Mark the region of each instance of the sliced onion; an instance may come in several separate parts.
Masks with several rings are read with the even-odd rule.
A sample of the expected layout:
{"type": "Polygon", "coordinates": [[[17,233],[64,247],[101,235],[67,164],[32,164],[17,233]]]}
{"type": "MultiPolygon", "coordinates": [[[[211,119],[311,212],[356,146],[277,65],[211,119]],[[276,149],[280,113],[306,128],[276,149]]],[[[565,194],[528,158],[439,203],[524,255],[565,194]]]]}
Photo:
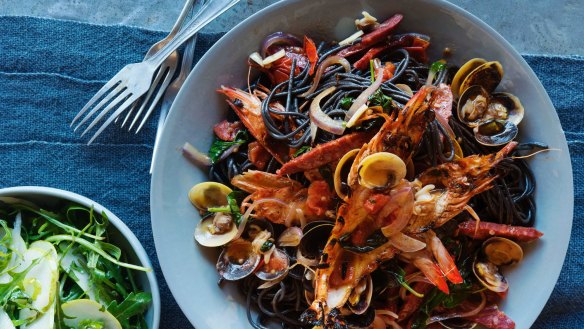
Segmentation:
{"type": "Polygon", "coordinates": [[[358,119],[370,108],[365,104],[363,104],[356,112],[347,123],[345,127],[350,128],[357,123],[358,119]]]}
{"type": "Polygon", "coordinates": [[[183,156],[196,165],[205,166],[210,166],[211,164],[211,160],[207,155],[203,153],[198,150],[193,146],[189,143],[187,141],[183,146],[182,148],[182,152],[183,156]]]}
{"type": "Polygon", "coordinates": [[[16,215],[12,234],[21,236],[22,220],[22,215],[20,211],[16,215]]]}
{"type": "Polygon", "coordinates": [[[292,34],[280,32],[276,32],[269,35],[263,40],[261,48],[261,53],[262,57],[265,57],[269,48],[273,45],[279,44],[285,46],[302,46],[302,41],[292,34]]]}
{"type": "Polygon", "coordinates": [[[345,58],[334,55],[336,56],[331,56],[325,59],[319,66],[317,70],[312,84],[310,88],[305,92],[299,95],[301,97],[305,97],[311,94],[316,90],[321,79],[322,75],[329,66],[337,64],[342,65],[346,73],[350,72],[351,66],[349,62],[345,58]]]}
{"type": "Polygon", "coordinates": [[[395,313],[391,311],[387,310],[380,309],[376,309],[375,312],[376,315],[383,315],[393,317],[393,318],[398,319],[398,315],[395,313]]]}
{"type": "MultiPolygon", "coordinates": [[[[381,230],[384,236],[389,237],[399,232],[407,226],[414,210],[414,195],[411,187],[407,186],[407,187],[392,191],[393,195],[391,201],[386,204],[379,213],[379,217],[385,218],[391,214],[394,214],[395,218],[390,224],[381,228],[381,230]]],[[[401,238],[402,240],[406,238],[401,238]]]]}
{"type": "Polygon", "coordinates": [[[257,288],[258,289],[266,289],[276,285],[277,284],[278,284],[282,281],[283,281],[286,276],[282,276],[282,278],[270,281],[266,281],[257,288]]]}
{"type": "Polygon", "coordinates": [[[391,320],[386,318],[384,318],[385,325],[387,325],[391,327],[393,329],[402,329],[402,328],[395,320],[391,320]]]}
{"type": "Polygon", "coordinates": [[[282,232],[278,238],[277,244],[281,247],[294,247],[298,246],[303,235],[302,229],[293,225],[292,227],[289,227],[282,232]]]}
{"type": "Polygon", "coordinates": [[[486,297],[484,293],[480,291],[481,301],[476,307],[469,311],[460,313],[456,312],[447,314],[436,315],[431,317],[427,320],[426,324],[430,324],[436,322],[456,318],[462,318],[471,317],[476,315],[485,308],[486,304],[486,297]]]}
{"type": "Polygon", "coordinates": [[[304,266],[308,268],[313,267],[318,265],[319,261],[318,259],[309,259],[303,256],[299,249],[298,251],[297,249],[296,258],[296,263],[304,266]]]}
{"type": "Polygon", "coordinates": [[[274,54],[267,57],[263,59],[262,63],[264,67],[267,66],[277,60],[284,57],[286,54],[285,50],[283,49],[280,50],[274,54]]]}
{"type": "Polygon", "coordinates": [[[426,243],[410,237],[400,232],[388,237],[388,238],[391,245],[396,248],[404,252],[415,252],[423,249],[426,247],[426,243]]]}
{"type": "Polygon", "coordinates": [[[240,144],[235,144],[231,146],[226,150],[224,151],[216,162],[220,162],[226,159],[234,152],[237,152],[240,146],[240,144]]]}
{"type": "MultiPolygon", "coordinates": [[[[345,130],[344,122],[335,120],[330,117],[324,113],[320,107],[320,101],[325,97],[332,93],[337,88],[333,86],[325,90],[315,97],[311,103],[309,113],[311,121],[318,127],[326,131],[336,135],[341,135],[345,130]]],[[[317,135],[315,131],[311,131],[311,134],[317,135]]]]}
{"type": "Polygon", "coordinates": [[[270,202],[275,202],[283,204],[287,206],[287,204],[282,201],[278,199],[272,198],[263,198],[265,199],[260,199],[253,202],[248,208],[242,216],[241,219],[242,219],[239,225],[237,234],[236,234],[232,240],[232,241],[237,239],[240,238],[244,231],[248,220],[250,217],[252,211],[259,205],[263,203],[270,202]]]}
{"type": "Polygon", "coordinates": [[[349,121],[358,109],[367,102],[370,96],[378,89],[379,89],[383,81],[383,72],[384,68],[381,67],[376,70],[375,75],[377,77],[375,81],[357,97],[349,109],[345,116],[345,120],[349,121]]]}
{"type": "Polygon", "coordinates": [[[261,56],[258,52],[253,52],[255,53],[250,54],[249,58],[262,67],[264,66],[263,59],[261,56]]]}
{"type": "Polygon", "coordinates": [[[361,29],[350,36],[343,40],[338,43],[339,46],[343,46],[348,45],[352,43],[357,39],[363,35],[364,35],[364,33],[361,29]]]}

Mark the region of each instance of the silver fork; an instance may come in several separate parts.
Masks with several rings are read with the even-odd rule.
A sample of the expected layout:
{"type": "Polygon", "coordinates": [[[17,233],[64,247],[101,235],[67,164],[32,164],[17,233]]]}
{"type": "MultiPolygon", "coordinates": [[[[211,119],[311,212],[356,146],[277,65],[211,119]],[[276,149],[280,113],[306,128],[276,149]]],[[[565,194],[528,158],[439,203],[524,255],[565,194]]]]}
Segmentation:
{"type": "Polygon", "coordinates": [[[72,126],[91,108],[91,109],[74,129],[76,131],[95,114],[100,110],[101,111],[93,120],[83,132],[82,137],[107,116],[105,120],[87,143],[90,144],[120,115],[134,102],[149,90],[154,74],[165,59],[182,44],[215,18],[236,4],[240,0],[212,0],[205,4],[193,19],[165,46],[149,59],[142,62],[127,65],[98,91],[81,110],[72,121],[72,126]],[[114,112],[108,116],[106,115],[115,108],[114,112]],[[99,100],[100,100],[93,108],[91,107],[99,100]]]}
{"type": "MultiPolygon", "coordinates": [[[[146,96],[134,102],[127,114],[121,125],[122,129],[131,117],[135,109],[140,107],[128,129],[131,130],[133,125],[148,103],[152,94],[156,89],[160,80],[164,78],[158,93],[151,105],[151,109],[157,104],[160,97],[158,95],[162,94],[173,76],[178,64],[178,56],[177,51],[174,51],[163,63],[159,69],[153,82],[146,96]]],[[[193,8],[194,0],[187,0],[184,5],[178,18],[168,35],[163,39],[153,45],[148,51],[144,58],[145,61],[150,58],[173,39],[180,29],[189,13],[193,8]]]]}
{"type": "Polygon", "coordinates": [[[154,144],[152,159],[149,173],[152,173],[154,163],[157,156],[157,147],[165,122],[167,114],[179,91],[190,72],[191,71],[194,57],[194,53],[197,40],[197,34],[195,34],[187,43],[183,53],[181,67],[179,74],[166,90],[161,106],[154,144]]]}

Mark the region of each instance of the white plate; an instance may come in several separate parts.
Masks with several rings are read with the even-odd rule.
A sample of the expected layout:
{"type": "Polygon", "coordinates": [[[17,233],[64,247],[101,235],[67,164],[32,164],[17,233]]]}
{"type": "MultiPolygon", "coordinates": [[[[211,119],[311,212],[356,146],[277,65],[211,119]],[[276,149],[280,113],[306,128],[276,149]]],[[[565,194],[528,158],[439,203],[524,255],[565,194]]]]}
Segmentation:
{"type": "Polygon", "coordinates": [[[432,38],[431,59],[438,59],[443,47],[450,47],[454,53],[451,62],[459,64],[473,57],[480,57],[501,62],[505,70],[503,89],[519,96],[526,110],[526,117],[520,126],[522,141],[540,141],[562,151],[542,154],[529,161],[537,182],[536,202],[537,210],[536,228],[545,233],[542,239],[530,247],[523,262],[507,274],[511,289],[501,308],[517,323],[517,328],[528,328],[536,319],[549,297],[560,273],[569,241],[573,211],[572,173],[567,144],[555,110],[540,82],[521,56],[500,35],[474,16],[447,2],[430,0],[359,0],[292,0],[274,4],[244,21],[226,35],[201,59],[181,90],[170,112],[167,123],[159,144],[159,157],[154,166],[151,188],[151,207],[152,225],[157,252],[164,275],[173,294],[182,310],[197,329],[248,327],[241,296],[233,285],[218,288],[215,268],[216,252],[195,245],[192,235],[199,216],[187,199],[187,192],[195,183],[207,180],[207,173],[194,167],[181,156],[180,148],[186,140],[201,150],[207,150],[213,137],[212,126],[224,118],[227,108],[224,98],[214,91],[221,85],[242,87],[246,85],[248,55],[257,50],[262,39],[271,32],[280,31],[309,35],[315,39],[341,40],[352,33],[354,20],[363,9],[380,18],[385,18],[397,12],[405,14],[399,30],[429,34],[432,38]]]}

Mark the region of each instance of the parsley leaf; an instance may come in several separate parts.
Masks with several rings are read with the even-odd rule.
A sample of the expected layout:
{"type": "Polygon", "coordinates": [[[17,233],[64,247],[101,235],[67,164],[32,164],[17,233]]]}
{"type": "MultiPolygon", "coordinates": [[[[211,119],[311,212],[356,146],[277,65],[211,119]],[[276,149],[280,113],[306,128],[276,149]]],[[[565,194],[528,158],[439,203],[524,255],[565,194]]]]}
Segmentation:
{"type": "Polygon", "coordinates": [[[384,110],[388,110],[391,108],[392,102],[392,98],[384,94],[381,90],[382,89],[378,89],[377,91],[372,94],[369,98],[369,106],[381,106],[384,110]]]}
{"type": "Polygon", "coordinates": [[[233,141],[229,142],[220,140],[221,139],[215,139],[212,144],[209,150],[208,155],[212,163],[216,162],[226,150],[235,145],[241,145],[249,141],[249,137],[246,130],[241,130],[237,132],[237,133],[233,141]]]}
{"type": "Polygon", "coordinates": [[[238,199],[242,199],[243,192],[239,191],[233,191],[227,195],[227,199],[228,205],[221,207],[211,207],[206,210],[213,213],[220,212],[225,212],[230,214],[238,227],[241,221],[242,214],[240,210],[239,203],[238,199]]]}

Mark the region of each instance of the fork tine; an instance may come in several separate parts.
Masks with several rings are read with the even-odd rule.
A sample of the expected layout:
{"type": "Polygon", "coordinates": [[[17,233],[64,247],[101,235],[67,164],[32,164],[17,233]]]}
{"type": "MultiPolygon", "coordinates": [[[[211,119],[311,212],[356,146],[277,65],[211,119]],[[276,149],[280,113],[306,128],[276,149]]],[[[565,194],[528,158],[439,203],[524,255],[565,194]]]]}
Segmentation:
{"type": "Polygon", "coordinates": [[[129,98],[121,105],[119,107],[105,122],[96,132],[89,141],[88,145],[92,143],[111,123],[113,121],[129,106],[135,101],[138,97],[132,94],[130,94],[129,98]]]}
{"type": "Polygon", "coordinates": [[[127,122],[131,115],[138,106],[139,105],[139,101],[137,99],[137,101],[133,103],[131,108],[130,109],[127,113],[121,125],[121,128],[123,128],[127,122]]]}
{"type": "Polygon", "coordinates": [[[83,132],[80,137],[82,137],[98,123],[110,110],[116,106],[130,95],[132,95],[130,91],[128,89],[124,89],[107,107],[102,110],[99,114],[89,125],[83,132]]]}
{"type": "Polygon", "coordinates": [[[116,96],[123,91],[124,86],[121,85],[123,84],[119,84],[95,106],[92,109],[76,126],[74,129],[74,133],[76,131],[99,110],[108,102],[115,96],[116,96]]]}
{"type": "Polygon", "coordinates": [[[144,125],[147,120],[152,113],[160,99],[164,93],[171,81],[174,75],[176,68],[176,66],[170,67],[160,87],[159,91],[150,105],[150,106],[143,118],[135,133],[137,134],[141,129],[144,125]]]}
{"type": "Polygon", "coordinates": [[[119,78],[118,80],[116,75],[101,88],[85,105],[77,114],[72,121],[70,125],[71,128],[75,123],[98,99],[104,95],[104,93],[108,91],[113,87],[119,82],[119,78]]]}
{"type": "Polygon", "coordinates": [[[166,67],[160,67],[156,73],[155,79],[152,83],[148,92],[144,98],[140,107],[138,111],[134,117],[129,127],[128,126],[128,131],[130,131],[146,107],[151,97],[159,83],[164,73],[168,67],[164,66],[166,67]]]}

